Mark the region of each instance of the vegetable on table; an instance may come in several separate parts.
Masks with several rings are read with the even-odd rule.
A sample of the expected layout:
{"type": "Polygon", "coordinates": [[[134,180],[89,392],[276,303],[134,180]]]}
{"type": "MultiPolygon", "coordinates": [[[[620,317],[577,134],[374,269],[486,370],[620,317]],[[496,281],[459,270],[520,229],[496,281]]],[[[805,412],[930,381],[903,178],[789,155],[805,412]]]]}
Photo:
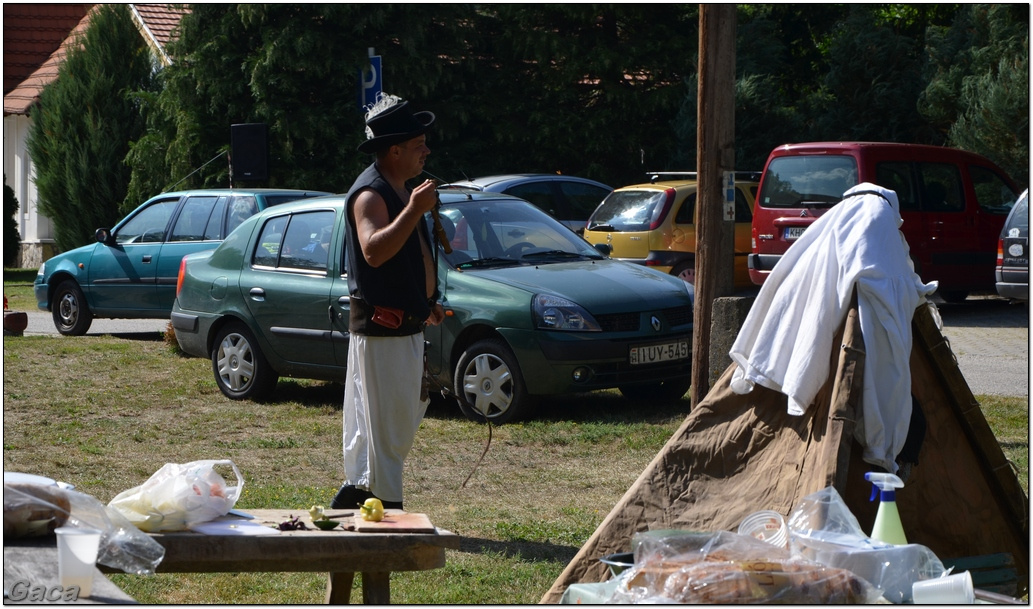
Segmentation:
{"type": "Polygon", "coordinates": [[[384,509],[381,500],[377,498],[371,498],[366,500],[360,508],[362,518],[367,521],[379,522],[384,518],[384,509]]]}

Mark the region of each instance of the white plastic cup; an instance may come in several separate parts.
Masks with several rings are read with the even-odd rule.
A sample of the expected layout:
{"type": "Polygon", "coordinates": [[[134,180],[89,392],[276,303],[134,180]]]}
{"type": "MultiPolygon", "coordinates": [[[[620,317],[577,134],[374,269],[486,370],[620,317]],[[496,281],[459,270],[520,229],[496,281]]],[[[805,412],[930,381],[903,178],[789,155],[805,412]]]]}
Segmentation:
{"type": "Polygon", "coordinates": [[[971,604],[975,603],[974,588],[970,572],[966,571],[958,574],[944,576],[915,582],[912,587],[913,604],[971,604]]]}
{"type": "Polygon", "coordinates": [[[65,590],[72,586],[78,586],[79,591],[78,597],[82,598],[91,596],[94,571],[98,554],[101,532],[95,529],[79,528],[66,526],[55,529],[57,540],[59,579],[61,585],[65,590]]]}
{"type": "Polygon", "coordinates": [[[787,549],[789,540],[788,529],[784,518],[780,513],[770,510],[764,510],[749,515],[742,521],[738,529],[739,534],[756,538],[783,549],[787,549]]]}

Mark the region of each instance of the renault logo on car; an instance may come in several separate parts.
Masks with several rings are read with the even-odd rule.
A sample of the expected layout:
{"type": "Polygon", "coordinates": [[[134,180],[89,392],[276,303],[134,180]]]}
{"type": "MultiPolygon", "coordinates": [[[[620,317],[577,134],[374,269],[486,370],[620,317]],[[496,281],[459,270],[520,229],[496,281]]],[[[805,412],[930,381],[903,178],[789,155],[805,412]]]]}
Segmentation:
{"type": "Polygon", "coordinates": [[[651,325],[654,330],[655,331],[659,332],[661,329],[661,323],[657,316],[652,316],[651,319],[651,325]]]}

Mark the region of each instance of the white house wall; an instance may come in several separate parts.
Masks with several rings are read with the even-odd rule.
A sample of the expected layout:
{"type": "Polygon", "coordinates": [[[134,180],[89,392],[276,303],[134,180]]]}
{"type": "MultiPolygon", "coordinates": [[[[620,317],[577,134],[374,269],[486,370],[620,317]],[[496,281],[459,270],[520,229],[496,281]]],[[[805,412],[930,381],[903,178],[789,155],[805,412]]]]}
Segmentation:
{"type": "Polygon", "coordinates": [[[26,140],[31,120],[28,116],[11,114],[4,117],[4,174],[7,185],[11,187],[19,203],[19,207],[16,218],[22,245],[20,268],[35,268],[41,265],[44,260],[55,254],[52,220],[38,213],[37,204],[38,198],[34,178],[34,167],[27,151],[26,140]]]}

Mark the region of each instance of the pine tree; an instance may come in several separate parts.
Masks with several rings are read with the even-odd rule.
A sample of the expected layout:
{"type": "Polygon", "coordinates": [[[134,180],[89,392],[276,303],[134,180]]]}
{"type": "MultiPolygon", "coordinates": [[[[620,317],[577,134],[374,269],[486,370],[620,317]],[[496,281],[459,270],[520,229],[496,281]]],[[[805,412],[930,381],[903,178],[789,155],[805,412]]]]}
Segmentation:
{"type": "Polygon", "coordinates": [[[931,28],[927,49],[929,60],[927,71],[928,84],[919,101],[919,108],[923,116],[944,134],[948,145],[980,153],[998,164],[1023,186],[1029,182],[1029,59],[1028,55],[1029,11],[1026,5],[961,5],[951,27],[931,28]]]}
{"type": "Polygon", "coordinates": [[[120,218],[129,178],[129,169],[125,162],[130,143],[142,133],[142,116],[133,91],[148,88],[153,69],[151,57],[125,5],[100,5],[91,15],[89,25],[78,44],[71,46],[55,80],[41,91],[39,104],[31,109],[32,125],[26,142],[35,166],[39,211],[53,220],[55,243],[59,250],[68,250],[90,242],[96,227],[109,227],[120,218]]]}

